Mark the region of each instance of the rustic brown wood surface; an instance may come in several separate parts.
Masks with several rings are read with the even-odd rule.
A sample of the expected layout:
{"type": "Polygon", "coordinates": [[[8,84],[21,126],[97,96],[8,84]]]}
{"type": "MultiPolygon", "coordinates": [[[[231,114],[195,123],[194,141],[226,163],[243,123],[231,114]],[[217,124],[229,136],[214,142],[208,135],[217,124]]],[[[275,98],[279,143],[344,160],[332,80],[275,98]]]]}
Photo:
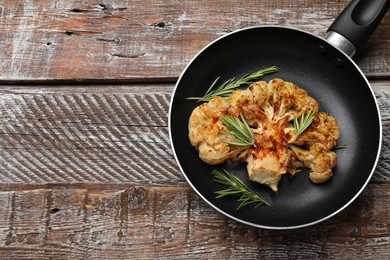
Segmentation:
{"type": "Polygon", "coordinates": [[[320,224],[301,229],[280,231],[260,229],[240,224],[221,215],[200,199],[187,184],[176,163],[169,144],[168,121],[169,104],[176,80],[186,65],[197,52],[212,40],[237,29],[258,25],[283,25],[305,30],[321,36],[348,1],[283,0],[279,1],[131,1],[109,0],[104,1],[4,0],[0,2],[0,176],[0,259],[34,258],[41,259],[293,259],[390,259],[390,13],[386,16],[378,29],[355,60],[369,79],[379,103],[383,124],[383,145],[378,166],[368,186],[356,200],[342,212],[320,224]]]}
{"type": "MultiPolygon", "coordinates": [[[[52,1],[3,0],[0,15],[0,30],[2,34],[0,41],[1,57],[0,80],[108,80],[171,80],[177,77],[180,72],[194,55],[209,42],[227,33],[247,26],[266,25],[283,25],[305,30],[320,36],[325,35],[326,30],[336,16],[349,1],[345,0],[327,1],[302,0],[298,1],[285,0],[247,1],[241,3],[234,0],[190,1],[125,1],[113,0],[101,2],[95,1],[52,1]]],[[[389,14],[367,44],[364,54],[356,57],[359,65],[367,75],[374,76],[389,75],[390,44],[387,36],[390,29],[390,14],[389,14]]]]}

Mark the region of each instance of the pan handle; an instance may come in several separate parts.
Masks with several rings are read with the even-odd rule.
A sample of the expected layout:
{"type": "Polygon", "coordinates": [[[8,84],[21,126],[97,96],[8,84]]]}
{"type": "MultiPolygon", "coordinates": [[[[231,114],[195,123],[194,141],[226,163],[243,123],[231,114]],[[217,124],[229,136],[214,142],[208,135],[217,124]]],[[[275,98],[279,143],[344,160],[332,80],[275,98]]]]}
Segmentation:
{"type": "Polygon", "coordinates": [[[330,26],[325,37],[328,41],[340,49],[351,57],[359,50],[368,39],[384,17],[390,6],[390,0],[352,0],[347,6],[330,26]]]}

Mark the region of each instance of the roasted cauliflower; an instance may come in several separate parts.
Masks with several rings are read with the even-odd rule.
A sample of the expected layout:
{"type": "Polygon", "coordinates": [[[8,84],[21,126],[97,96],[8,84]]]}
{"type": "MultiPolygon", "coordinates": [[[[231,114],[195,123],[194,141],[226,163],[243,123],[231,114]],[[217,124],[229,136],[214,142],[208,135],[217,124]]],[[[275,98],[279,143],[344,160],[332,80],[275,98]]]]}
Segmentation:
{"type": "Polygon", "coordinates": [[[332,150],[339,137],[339,128],[336,120],[332,117],[323,112],[318,112],[319,104],[303,89],[290,82],[275,78],[268,82],[262,81],[253,83],[246,90],[235,90],[229,98],[216,97],[206,103],[202,104],[194,109],[189,120],[189,138],[192,144],[199,152],[200,159],[211,165],[219,164],[229,160],[246,162],[249,179],[256,182],[267,185],[274,191],[278,191],[278,184],[283,174],[289,173],[293,175],[305,168],[309,168],[311,172],[309,176],[314,183],[322,183],[328,180],[332,175],[332,169],[336,164],[336,155],[332,150]],[[227,116],[236,117],[242,116],[253,131],[254,145],[242,146],[231,144],[234,138],[228,134],[229,129],[220,119],[227,116]],[[309,127],[301,133],[297,133],[294,123],[294,119],[300,118],[308,113],[312,113],[314,118],[309,127]]]}

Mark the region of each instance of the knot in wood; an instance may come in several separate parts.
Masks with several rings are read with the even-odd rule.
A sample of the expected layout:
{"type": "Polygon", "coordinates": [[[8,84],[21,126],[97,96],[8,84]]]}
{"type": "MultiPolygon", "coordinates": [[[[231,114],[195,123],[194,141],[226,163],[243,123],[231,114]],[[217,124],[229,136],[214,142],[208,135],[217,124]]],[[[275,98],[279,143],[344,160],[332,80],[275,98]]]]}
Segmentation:
{"type": "Polygon", "coordinates": [[[147,194],[146,190],[142,187],[136,186],[138,187],[129,188],[131,189],[127,190],[127,202],[132,205],[135,206],[140,206],[146,203],[147,199],[147,194]]]}

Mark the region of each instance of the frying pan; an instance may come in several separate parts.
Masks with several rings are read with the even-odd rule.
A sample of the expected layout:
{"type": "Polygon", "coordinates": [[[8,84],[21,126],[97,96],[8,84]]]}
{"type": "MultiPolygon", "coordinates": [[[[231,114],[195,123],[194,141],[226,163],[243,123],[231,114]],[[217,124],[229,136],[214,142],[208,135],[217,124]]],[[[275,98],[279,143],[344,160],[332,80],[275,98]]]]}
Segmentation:
{"type": "Polygon", "coordinates": [[[378,161],[382,139],[382,130],[380,114],[376,99],[367,79],[351,58],[360,48],[383,18],[390,5],[390,1],[355,0],[351,2],[331,25],[324,39],[304,31],[278,26],[261,26],[242,29],[226,35],[214,41],[200,51],[185,69],[177,82],[171,101],[169,113],[169,129],[172,148],[177,162],[185,178],[200,197],[222,214],[240,222],[261,228],[276,229],[288,229],[304,227],[318,223],[335,215],[351,204],[363,190],[371,178],[378,161]],[[335,117],[339,124],[341,134],[338,144],[346,144],[348,148],[336,150],[338,162],[331,180],[321,185],[312,184],[308,177],[308,171],[303,171],[293,177],[283,174],[278,193],[273,192],[269,187],[249,181],[244,163],[234,163],[228,162],[218,166],[227,170],[241,179],[253,190],[272,205],[255,208],[249,205],[237,210],[238,203],[235,197],[215,199],[215,191],[225,188],[212,180],[211,171],[216,168],[201,161],[195,148],[191,146],[188,136],[188,120],[193,109],[201,103],[185,99],[189,97],[202,96],[217,77],[223,82],[233,77],[238,78],[246,74],[273,65],[281,69],[278,73],[263,77],[266,81],[276,77],[292,82],[305,90],[318,101],[321,110],[335,117]]]}

